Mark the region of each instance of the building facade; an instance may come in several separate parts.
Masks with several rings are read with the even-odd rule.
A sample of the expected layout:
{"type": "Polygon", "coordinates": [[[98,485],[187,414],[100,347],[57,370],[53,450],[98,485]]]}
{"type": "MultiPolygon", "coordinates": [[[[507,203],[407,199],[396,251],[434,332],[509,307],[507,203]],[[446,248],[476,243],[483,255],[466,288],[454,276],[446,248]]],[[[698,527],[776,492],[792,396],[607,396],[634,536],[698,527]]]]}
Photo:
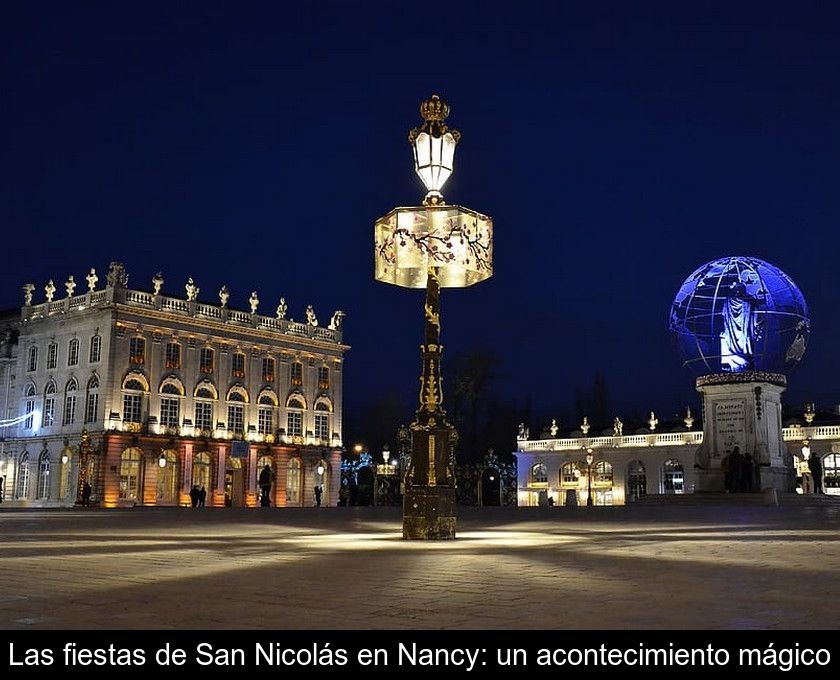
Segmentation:
{"type": "MultiPolygon", "coordinates": [[[[698,490],[699,456],[704,439],[703,429],[691,429],[694,424],[689,415],[687,425],[678,431],[658,432],[654,430],[625,436],[620,426],[605,435],[589,437],[579,429],[564,435],[557,430],[547,438],[531,439],[521,426],[516,453],[518,481],[517,501],[520,506],[533,506],[549,504],[564,505],[568,503],[586,504],[591,493],[593,506],[623,505],[645,495],[693,493],[698,490]],[[592,456],[591,466],[586,460],[588,451],[592,456]]],[[[792,422],[782,429],[782,445],[790,475],[788,491],[802,492],[801,478],[810,469],[806,458],[816,456],[822,463],[822,487],[827,494],[840,495],[840,413],[822,415],[818,422],[792,422]]]]}
{"type": "Polygon", "coordinates": [[[182,298],[162,294],[163,276],[154,277],[151,291],[131,289],[123,265],[112,262],[104,288],[97,290],[98,275],[91,269],[86,293],[76,295],[73,277],[64,284],[66,296],[57,300],[52,280],[45,286],[46,302],[32,304],[34,285],[24,286],[24,304],[17,319],[6,318],[0,356],[0,403],[5,404],[3,449],[0,460],[4,502],[21,505],[72,505],[81,501],[87,483],[92,502],[106,507],[190,505],[190,490],[205,488],[207,506],[257,507],[263,485],[273,506],[314,506],[314,487],[321,487],[322,505],[336,505],[340,480],[343,356],[348,347],[342,343],[342,312],[335,312],[328,326],[320,326],[311,305],[303,323],[286,318],[287,305],[283,298],[272,316],[259,315],[256,291],[249,297],[250,312],[228,308],[229,292],[223,286],[216,305],[198,301],[199,289],[190,278],[182,298]],[[268,465],[271,475],[261,474],[268,465]]]}

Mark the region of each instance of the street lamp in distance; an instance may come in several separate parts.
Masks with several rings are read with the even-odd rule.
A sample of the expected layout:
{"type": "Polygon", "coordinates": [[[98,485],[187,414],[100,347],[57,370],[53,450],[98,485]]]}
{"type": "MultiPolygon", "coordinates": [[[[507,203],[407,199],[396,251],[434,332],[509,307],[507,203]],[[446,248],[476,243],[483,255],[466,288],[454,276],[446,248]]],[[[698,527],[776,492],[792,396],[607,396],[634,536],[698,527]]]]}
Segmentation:
{"type": "Polygon", "coordinates": [[[593,452],[591,448],[587,448],[586,459],[588,470],[587,478],[588,484],[587,503],[587,507],[593,506],[592,491],[592,482],[591,478],[592,468],[592,464],[594,459],[593,452]]]}

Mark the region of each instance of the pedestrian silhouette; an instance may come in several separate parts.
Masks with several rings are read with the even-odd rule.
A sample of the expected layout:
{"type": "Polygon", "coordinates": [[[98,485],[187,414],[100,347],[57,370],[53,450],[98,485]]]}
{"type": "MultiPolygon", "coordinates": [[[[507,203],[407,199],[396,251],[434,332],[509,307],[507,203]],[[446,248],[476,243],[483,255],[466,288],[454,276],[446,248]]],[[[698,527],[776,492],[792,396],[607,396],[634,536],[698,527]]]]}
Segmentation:
{"type": "Polygon", "coordinates": [[[206,498],[207,494],[206,489],[203,484],[198,493],[198,503],[199,507],[205,507],[206,498]]]}
{"type": "Polygon", "coordinates": [[[189,494],[191,501],[191,506],[194,508],[198,506],[199,495],[199,491],[197,485],[193,485],[190,490],[189,494]]]}
{"type": "Polygon", "coordinates": [[[815,494],[823,494],[823,473],[821,460],[819,456],[815,454],[812,454],[808,461],[808,466],[813,478],[813,489],[815,494]]]}
{"type": "Polygon", "coordinates": [[[317,508],[321,506],[322,488],[319,484],[314,487],[314,492],[316,504],[317,508]]]}
{"type": "Polygon", "coordinates": [[[90,498],[92,493],[92,489],[88,481],[86,480],[83,485],[82,492],[82,505],[85,507],[89,507],[90,503],[90,498]]]}

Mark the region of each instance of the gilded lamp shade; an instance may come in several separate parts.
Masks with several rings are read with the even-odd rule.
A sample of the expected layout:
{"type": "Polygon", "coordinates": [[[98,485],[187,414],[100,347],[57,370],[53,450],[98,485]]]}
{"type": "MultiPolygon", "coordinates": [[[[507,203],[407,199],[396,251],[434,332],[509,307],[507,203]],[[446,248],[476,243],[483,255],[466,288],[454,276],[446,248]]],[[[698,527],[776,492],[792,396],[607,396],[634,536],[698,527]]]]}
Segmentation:
{"type": "Polygon", "coordinates": [[[440,287],[457,288],[467,287],[489,278],[493,272],[492,221],[490,217],[463,207],[452,205],[431,205],[394,209],[375,222],[375,280],[410,288],[426,288],[428,268],[436,268],[440,287]]]}

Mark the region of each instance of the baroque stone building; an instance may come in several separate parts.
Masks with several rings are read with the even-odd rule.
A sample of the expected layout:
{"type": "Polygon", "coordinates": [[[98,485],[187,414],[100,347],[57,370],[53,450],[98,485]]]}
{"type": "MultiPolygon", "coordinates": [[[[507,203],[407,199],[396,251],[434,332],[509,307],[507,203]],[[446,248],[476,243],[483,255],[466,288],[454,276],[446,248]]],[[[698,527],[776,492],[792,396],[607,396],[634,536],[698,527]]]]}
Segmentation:
{"type": "Polygon", "coordinates": [[[33,304],[34,284],[24,285],[24,305],[18,314],[0,317],[0,396],[4,421],[0,473],[4,502],[23,505],[71,505],[80,500],[86,481],[90,486],[92,501],[106,507],[189,505],[191,489],[205,487],[207,506],[258,506],[263,485],[273,506],[314,506],[316,485],[322,489],[322,505],[335,505],[338,496],[342,424],[342,362],[347,346],[342,343],[342,312],[336,312],[327,326],[320,325],[312,307],[307,307],[305,323],[286,318],[287,306],[283,298],[272,315],[258,314],[258,293],[251,293],[248,312],[228,307],[229,291],[222,286],[216,305],[199,301],[197,284],[189,278],[182,298],[162,294],[163,276],[155,275],[151,291],[131,289],[123,265],[112,262],[104,289],[96,290],[98,277],[92,268],[87,276],[87,292],[76,294],[73,276],[63,286],[67,295],[55,300],[56,287],[51,280],[45,287],[46,302],[33,304]]]}
{"type": "MultiPolygon", "coordinates": [[[[652,412],[649,427],[626,434],[621,420],[616,417],[614,427],[607,431],[591,432],[588,421],[571,431],[562,431],[555,424],[538,439],[531,439],[526,428],[521,425],[517,440],[518,506],[534,506],[547,503],[549,497],[554,505],[565,505],[570,498],[579,504],[586,504],[591,493],[593,505],[624,505],[644,496],[694,493],[701,490],[698,482],[705,436],[703,425],[689,411],[682,423],[660,424],[652,412]],[[591,464],[587,464],[587,454],[591,455],[591,464]]],[[[809,471],[808,458],[815,457],[821,461],[822,486],[826,494],[840,496],[840,405],[829,412],[806,411],[803,418],[790,418],[781,429],[780,447],[788,474],[786,485],[778,490],[802,493],[802,477],[809,471]]],[[[755,443],[748,440],[748,451],[755,443]]]]}

